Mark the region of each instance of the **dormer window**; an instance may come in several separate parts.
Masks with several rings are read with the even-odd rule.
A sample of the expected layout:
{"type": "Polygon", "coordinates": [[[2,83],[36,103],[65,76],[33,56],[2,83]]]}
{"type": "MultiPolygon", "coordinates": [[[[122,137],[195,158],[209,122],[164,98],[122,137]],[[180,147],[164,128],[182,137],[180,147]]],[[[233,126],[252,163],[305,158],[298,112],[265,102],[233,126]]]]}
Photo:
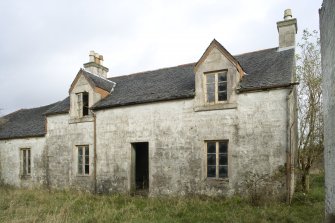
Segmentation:
{"type": "Polygon", "coordinates": [[[77,97],[77,102],[78,116],[81,117],[88,116],[89,114],[89,96],[88,92],[87,92],[76,93],[77,97]]]}
{"type": "Polygon", "coordinates": [[[206,90],[206,102],[209,103],[217,103],[225,101],[227,101],[227,70],[220,70],[222,71],[209,72],[205,72],[206,90]]]}

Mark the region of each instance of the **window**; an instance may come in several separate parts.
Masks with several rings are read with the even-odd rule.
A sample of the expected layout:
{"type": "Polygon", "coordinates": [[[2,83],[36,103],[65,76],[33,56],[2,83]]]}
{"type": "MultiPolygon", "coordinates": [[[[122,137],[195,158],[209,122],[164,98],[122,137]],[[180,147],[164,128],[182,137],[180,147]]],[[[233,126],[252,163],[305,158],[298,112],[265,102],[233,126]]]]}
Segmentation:
{"type": "Polygon", "coordinates": [[[89,115],[89,96],[88,92],[83,92],[81,93],[77,93],[77,105],[78,113],[79,117],[81,117],[89,115]]]}
{"type": "Polygon", "coordinates": [[[227,178],[228,176],[228,141],[208,141],[206,142],[207,156],[207,177],[212,178],[227,178]]]}
{"type": "Polygon", "coordinates": [[[206,81],[206,101],[209,103],[216,103],[224,101],[227,101],[227,70],[223,70],[225,71],[220,71],[215,73],[211,72],[209,73],[205,73],[206,81]]]}
{"type": "Polygon", "coordinates": [[[23,176],[29,176],[31,173],[31,149],[29,148],[23,148],[25,149],[21,149],[21,171],[23,172],[21,172],[23,176]]]}
{"type": "Polygon", "coordinates": [[[89,147],[88,145],[85,145],[81,146],[77,146],[78,150],[78,174],[81,175],[89,175],[89,147]]]}
{"type": "Polygon", "coordinates": [[[83,105],[82,103],[83,111],[83,116],[87,116],[89,111],[89,102],[88,104],[89,100],[89,97],[88,92],[84,92],[82,93],[83,101],[83,105]]]}

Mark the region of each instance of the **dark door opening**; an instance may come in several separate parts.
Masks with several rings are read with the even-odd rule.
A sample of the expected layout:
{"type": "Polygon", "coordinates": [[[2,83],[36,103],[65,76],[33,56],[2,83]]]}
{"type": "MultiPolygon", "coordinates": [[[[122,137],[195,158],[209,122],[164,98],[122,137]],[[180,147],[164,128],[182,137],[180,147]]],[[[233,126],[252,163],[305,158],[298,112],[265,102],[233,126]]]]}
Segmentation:
{"type": "Polygon", "coordinates": [[[134,165],[135,169],[134,171],[135,175],[135,189],[138,190],[147,190],[149,187],[149,159],[148,146],[148,142],[143,142],[139,143],[132,143],[135,155],[135,161],[134,165]]]}

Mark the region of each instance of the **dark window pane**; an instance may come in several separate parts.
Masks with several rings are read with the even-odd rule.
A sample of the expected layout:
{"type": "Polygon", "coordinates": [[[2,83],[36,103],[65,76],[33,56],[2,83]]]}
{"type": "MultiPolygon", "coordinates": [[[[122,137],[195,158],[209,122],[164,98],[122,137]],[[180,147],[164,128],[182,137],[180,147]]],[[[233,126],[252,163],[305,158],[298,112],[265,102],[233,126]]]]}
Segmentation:
{"type": "Polygon", "coordinates": [[[219,166],[219,177],[222,178],[228,177],[228,167],[226,166],[219,166]]]}
{"type": "Polygon", "coordinates": [[[31,154],[30,150],[31,149],[27,150],[28,154],[28,160],[27,173],[30,174],[31,172],[31,154]]]}
{"type": "Polygon", "coordinates": [[[88,115],[89,101],[89,96],[88,92],[83,92],[83,116],[84,116],[88,115]]]}
{"type": "Polygon", "coordinates": [[[26,154],[26,150],[22,150],[23,154],[23,175],[26,175],[27,173],[26,164],[27,166],[26,161],[27,159],[26,154]]]}
{"type": "Polygon", "coordinates": [[[85,165],[85,174],[89,174],[89,165],[85,165]]]}
{"type": "Polygon", "coordinates": [[[215,150],[216,146],[216,143],[214,142],[207,142],[207,153],[216,153],[216,148],[215,150]]]}
{"type": "Polygon", "coordinates": [[[89,164],[89,156],[85,156],[85,164],[89,164]]]}
{"type": "Polygon", "coordinates": [[[83,173],[82,169],[82,165],[80,164],[78,164],[78,174],[82,174],[83,173]]]}
{"type": "Polygon", "coordinates": [[[216,165],[216,154],[207,154],[207,165],[216,165]]]}
{"type": "Polygon", "coordinates": [[[227,142],[219,142],[219,153],[227,153],[227,142]]]}
{"type": "Polygon", "coordinates": [[[207,166],[207,177],[216,177],[216,166],[207,166]]]}
{"type": "Polygon", "coordinates": [[[227,155],[225,154],[220,154],[219,157],[219,165],[227,165],[228,163],[227,155]]]}
{"type": "Polygon", "coordinates": [[[207,84],[214,83],[215,83],[215,74],[207,74],[206,77],[206,82],[207,84]]]}
{"type": "Polygon", "coordinates": [[[83,174],[83,165],[82,161],[83,163],[83,159],[82,152],[83,152],[82,147],[78,147],[78,174],[83,174]]]}
{"type": "Polygon", "coordinates": [[[227,81],[227,71],[223,72],[218,74],[218,80],[219,82],[223,81],[227,81]]]}
{"type": "Polygon", "coordinates": [[[219,92],[218,95],[218,100],[221,101],[226,101],[227,99],[227,92],[219,92]]]}
{"type": "Polygon", "coordinates": [[[219,93],[221,91],[226,91],[227,89],[227,83],[225,82],[221,82],[223,83],[219,83],[218,85],[218,89],[219,93]]]}
{"type": "Polygon", "coordinates": [[[89,147],[87,146],[85,146],[85,155],[88,156],[89,154],[89,147]]]}

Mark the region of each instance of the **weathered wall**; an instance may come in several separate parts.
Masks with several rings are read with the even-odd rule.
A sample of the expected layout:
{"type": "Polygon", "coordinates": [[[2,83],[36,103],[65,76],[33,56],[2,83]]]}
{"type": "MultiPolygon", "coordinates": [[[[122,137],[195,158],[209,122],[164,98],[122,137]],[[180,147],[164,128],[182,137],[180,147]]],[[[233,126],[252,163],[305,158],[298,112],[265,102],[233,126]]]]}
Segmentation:
{"type": "Polygon", "coordinates": [[[322,66],[323,78],[324,121],[324,143],[325,149],[324,153],[325,163],[325,179],[326,197],[325,202],[326,222],[335,222],[335,171],[334,173],[335,165],[335,134],[334,136],[335,128],[335,93],[334,89],[335,83],[335,24],[335,1],[331,0],[324,0],[323,5],[320,11],[320,23],[321,45],[322,66]]]}
{"type": "Polygon", "coordinates": [[[93,139],[93,122],[73,123],[69,124],[69,115],[57,115],[48,117],[48,132],[46,136],[47,151],[48,157],[48,179],[49,185],[53,188],[67,188],[69,187],[93,191],[93,172],[94,168],[93,161],[94,160],[93,151],[94,146],[93,139]],[[77,145],[89,145],[90,151],[89,150],[90,158],[90,175],[77,175],[77,168],[78,156],[77,149],[77,145]]]}
{"type": "Polygon", "coordinates": [[[19,187],[38,187],[44,185],[46,182],[45,166],[46,166],[44,149],[45,147],[45,138],[41,137],[37,138],[18,139],[6,140],[0,140],[0,166],[1,173],[0,175],[4,183],[7,184],[19,187]],[[20,175],[20,148],[31,148],[31,176],[27,178],[22,178],[20,175]]]}
{"type": "Polygon", "coordinates": [[[94,188],[94,118],[92,112],[87,116],[81,117],[78,115],[77,100],[76,93],[85,92],[89,92],[89,106],[91,106],[97,101],[101,99],[101,95],[95,92],[83,75],[80,75],[75,85],[70,93],[71,107],[69,114],[50,116],[47,117],[48,129],[46,137],[48,164],[47,174],[48,184],[50,187],[57,188],[65,188],[70,187],[92,191],[94,188]],[[89,145],[89,175],[82,175],[78,174],[78,149],[77,147],[83,145],[89,145]]]}
{"type": "MultiPolygon", "coordinates": [[[[236,95],[236,108],[210,111],[194,111],[194,100],[181,100],[129,106],[97,111],[97,180],[99,192],[129,192],[131,188],[131,143],[138,142],[149,142],[149,186],[151,195],[166,194],[181,195],[191,193],[195,193],[212,195],[217,194],[229,195],[235,192],[243,182],[243,177],[250,171],[262,174],[271,173],[285,164],[286,160],[285,152],[287,147],[287,98],[288,90],[275,90],[236,95]],[[206,151],[205,140],[229,140],[228,155],[229,168],[228,173],[229,179],[214,180],[206,178],[206,151]]],[[[19,177],[19,148],[32,147],[32,178],[34,182],[45,183],[53,188],[64,188],[73,187],[92,191],[94,189],[93,160],[94,141],[93,122],[69,123],[69,116],[65,114],[47,117],[48,131],[45,138],[39,138],[1,141],[1,167],[3,177],[6,183],[19,186],[24,186],[19,177]],[[86,176],[77,175],[77,145],[90,145],[90,174],[86,176]],[[48,162],[42,162],[43,151],[48,162]]]]}
{"type": "Polygon", "coordinates": [[[237,107],[233,109],[194,112],[194,100],[184,100],[138,105],[97,111],[97,168],[98,190],[106,192],[125,192],[131,189],[131,143],[138,142],[149,142],[149,190],[151,195],[162,194],[185,194],[189,193],[212,194],[232,194],[242,181],[241,177],[249,171],[264,173],[272,173],[285,164],[286,160],[287,136],[287,98],[288,90],[275,90],[253,93],[236,95],[237,107]],[[205,140],[229,140],[228,158],[229,168],[228,172],[229,180],[212,180],[206,179],[206,159],[205,140]]]}

